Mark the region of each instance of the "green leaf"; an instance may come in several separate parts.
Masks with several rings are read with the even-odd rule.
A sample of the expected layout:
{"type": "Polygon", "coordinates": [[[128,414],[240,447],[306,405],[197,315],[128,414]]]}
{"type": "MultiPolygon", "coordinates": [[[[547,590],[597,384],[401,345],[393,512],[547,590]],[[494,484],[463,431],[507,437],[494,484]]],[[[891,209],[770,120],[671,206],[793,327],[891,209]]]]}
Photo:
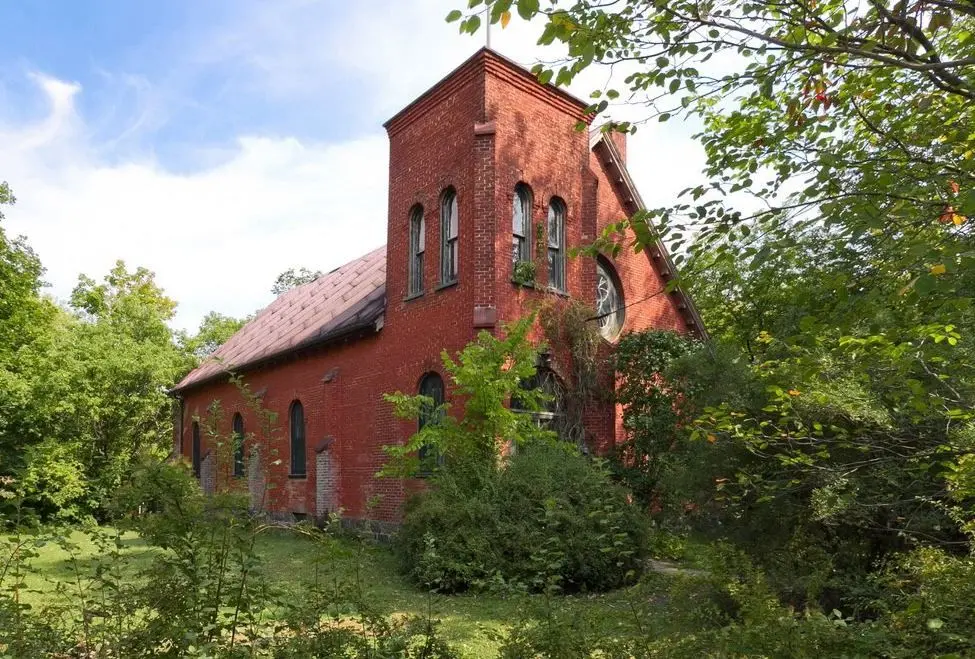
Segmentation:
{"type": "Polygon", "coordinates": [[[539,0],[517,0],[517,9],[520,17],[526,20],[530,20],[539,10],[539,0]]]}

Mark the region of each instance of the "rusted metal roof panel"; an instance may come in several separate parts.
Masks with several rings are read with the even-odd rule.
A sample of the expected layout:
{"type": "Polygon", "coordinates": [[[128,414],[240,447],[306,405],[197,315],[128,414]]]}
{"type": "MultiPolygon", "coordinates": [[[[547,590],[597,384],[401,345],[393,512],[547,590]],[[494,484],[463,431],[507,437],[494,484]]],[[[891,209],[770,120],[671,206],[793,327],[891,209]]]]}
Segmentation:
{"type": "Polygon", "coordinates": [[[174,387],[174,391],[182,390],[232,371],[237,371],[262,361],[371,326],[376,327],[385,310],[386,250],[383,246],[313,281],[283,293],[174,387]]]}

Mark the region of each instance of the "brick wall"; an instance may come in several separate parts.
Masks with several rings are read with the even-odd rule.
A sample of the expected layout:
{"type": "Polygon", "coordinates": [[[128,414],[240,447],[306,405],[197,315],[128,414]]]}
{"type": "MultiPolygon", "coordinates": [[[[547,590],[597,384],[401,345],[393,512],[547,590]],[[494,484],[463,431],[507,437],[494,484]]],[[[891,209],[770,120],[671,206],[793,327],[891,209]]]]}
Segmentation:
{"type": "MultiPolygon", "coordinates": [[[[566,248],[590,243],[605,225],[623,218],[625,206],[602,164],[590,151],[587,132],[574,130],[586,104],[554,89],[538,85],[532,76],[490,52],[482,51],[386,123],[390,143],[386,310],[379,333],[296,353],[244,374],[251,391],[264,391],[260,404],[279,415],[270,432],[264,432],[234,386],[220,381],[196,387],[184,393],[182,450],[188,455],[191,418],[204,415],[211,400],[221,400],[227,435],[235,411],[243,416],[249,449],[248,479],[231,479],[232,486],[250,492],[252,506],[276,514],[318,517],[340,508],[347,519],[382,523],[367,528],[384,529],[398,520],[405,495],[421,484],[374,477],[385,461],[384,445],[404,442],[416,429],[415,423],[396,419],[381,394],[396,391],[415,393],[423,374],[433,371],[444,375],[439,353],[460,351],[482,329],[499,332],[501,323],[517,319],[546,300],[565,300],[563,295],[547,291],[547,216],[550,199],[557,196],[566,203],[566,248]],[[528,289],[512,283],[511,242],[512,194],[519,181],[531,187],[534,199],[531,222],[542,227],[541,236],[532,231],[538,285],[528,289]],[[459,282],[446,287],[439,286],[440,196],[449,185],[456,191],[459,211],[459,282]],[[407,299],[409,212],[418,203],[425,209],[426,237],[422,295],[407,299]],[[289,408],[296,399],[304,406],[306,429],[306,476],[290,476],[289,408]]],[[[625,253],[615,261],[629,306],[625,329],[655,327],[684,328],[669,295],[651,295],[664,284],[645,255],[625,253]]],[[[591,409],[586,416],[590,445],[604,452],[616,441],[620,416],[611,401],[591,409]]],[[[566,262],[567,293],[592,305],[595,299],[595,261],[579,257],[566,262]]],[[[571,370],[564,347],[554,346],[554,369],[566,379],[571,370]]],[[[605,373],[606,388],[613,387],[612,373],[605,373]]],[[[608,357],[612,346],[605,344],[602,357],[608,357]]]]}

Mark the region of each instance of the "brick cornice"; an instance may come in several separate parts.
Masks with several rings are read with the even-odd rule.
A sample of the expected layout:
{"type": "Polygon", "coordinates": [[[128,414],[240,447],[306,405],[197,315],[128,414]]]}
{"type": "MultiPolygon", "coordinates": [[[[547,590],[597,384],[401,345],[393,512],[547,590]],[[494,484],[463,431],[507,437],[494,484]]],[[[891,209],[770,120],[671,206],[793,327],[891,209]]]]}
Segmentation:
{"type": "Polygon", "coordinates": [[[390,136],[397,133],[471,81],[488,73],[587,123],[593,118],[584,112],[588,106],[586,102],[551,84],[542,85],[532,73],[513,61],[487,48],[482,48],[397,113],[383,124],[390,136]]]}
{"type": "Polygon", "coordinates": [[[484,51],[486,55],[485,62],[485,71],[506,83],[523,91],[548,104],[588,124],[592,121],[593,117],[584,112],[589,104],[550,84],[542,85],[532,73],[511,61],[490,51],[484,51]]]}

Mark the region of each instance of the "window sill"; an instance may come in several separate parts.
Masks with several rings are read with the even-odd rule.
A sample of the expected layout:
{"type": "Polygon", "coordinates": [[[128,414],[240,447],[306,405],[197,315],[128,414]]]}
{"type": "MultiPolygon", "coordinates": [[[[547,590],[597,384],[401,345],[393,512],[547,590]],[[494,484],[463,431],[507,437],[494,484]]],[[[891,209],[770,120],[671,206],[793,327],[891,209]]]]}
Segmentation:
{"type": "Polygon", "coordinates": [[[455,286],[459,284],[459,278],[451,281],[442,283],[436,286],[434,290],[438,292],[448,289],[455,286]]]}
{"type": "Polygon", "coordinates": [[[424,294],[421,290],[420,292],[408,295],[402,301],[407,302],[423,297],[424,294]]]}
{"type": "Polygon", "coordinates": [[[557,295],[561,297],[568,298],[570,297],[569,293],[565,290],[554,287],[547,287],[547,292],[557,295]]]}
{"type": "Polygon", "coordinates": [[[290,479],[305,479],[307,478],[307,474],[289,474],[288,477],[290,479]]]}
{"type": "Polygon", "coordinates": [[[536,289],[536,283],[532,281],[520,281],[512,278],[512,284],[519,287],[524,288],[536,289]]]}

